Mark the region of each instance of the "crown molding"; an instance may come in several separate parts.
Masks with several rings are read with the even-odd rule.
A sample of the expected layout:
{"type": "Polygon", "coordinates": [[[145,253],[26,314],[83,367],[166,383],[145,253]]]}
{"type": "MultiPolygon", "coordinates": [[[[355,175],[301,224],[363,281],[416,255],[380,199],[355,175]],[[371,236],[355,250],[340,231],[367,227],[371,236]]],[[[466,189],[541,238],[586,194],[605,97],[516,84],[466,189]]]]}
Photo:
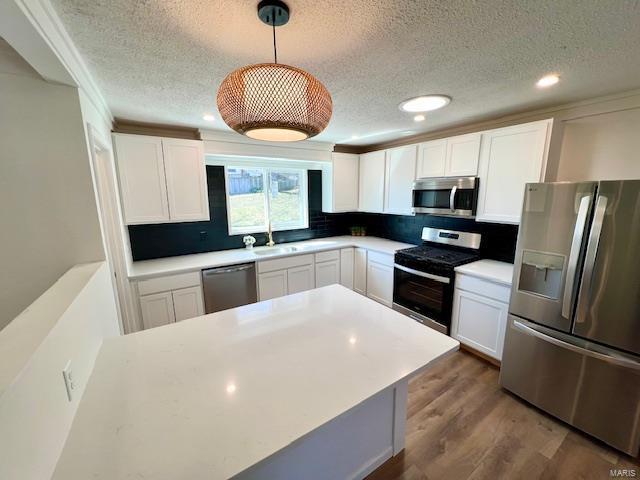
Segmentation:
{"type": "Polygon", "coordinates": [[[113,117],[101,92],[73,42],[66,31],[50,1],[46,0],[4,0],[0,9],[0,32],[7,42],[47,81],[76,87],[83,90],[86,96],[103,118],[109,124],[113,121],[113,117]]]}
{"type": "Polygon", "coordinates": [[[575,102],[565,103],[538,109],[526,110],[506,115],[495,116],[475,121],[462,122],[445,128],[374,144],[363,145],[335,144],[335,151],[360,154],[394,147],[414,144],[437,139],[509,126],[516,124],[551,118],[559,122],[565,122],[590,116],[636,108],[640,108],[640,88],[608,95],[590,98],[575,102]]]}

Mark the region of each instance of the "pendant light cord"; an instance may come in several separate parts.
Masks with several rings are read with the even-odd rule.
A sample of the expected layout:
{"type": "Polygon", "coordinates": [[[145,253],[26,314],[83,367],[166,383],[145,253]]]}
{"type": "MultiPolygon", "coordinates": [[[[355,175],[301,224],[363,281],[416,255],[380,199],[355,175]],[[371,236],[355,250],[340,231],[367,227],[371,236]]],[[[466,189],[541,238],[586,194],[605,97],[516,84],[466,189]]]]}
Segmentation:
{"type": "Polygon", "coordinates": [[[277,53],[276,36],[275,17],[275,12],[272,17],[273,40],[274,52],[274,63],[278,64],[277,57],[277,53]]]}

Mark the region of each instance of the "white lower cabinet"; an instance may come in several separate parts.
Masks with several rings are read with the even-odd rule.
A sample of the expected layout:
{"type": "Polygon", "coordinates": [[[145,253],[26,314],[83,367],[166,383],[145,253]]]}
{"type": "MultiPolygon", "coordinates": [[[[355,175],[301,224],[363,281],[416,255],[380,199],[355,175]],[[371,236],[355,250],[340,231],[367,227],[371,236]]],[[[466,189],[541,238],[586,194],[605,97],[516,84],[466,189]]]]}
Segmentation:
{"type": "Polygon", "coordinates": [[[314,255],[299,255],[293,256],[259,262],[257,266],[258,274],[258,280],[259,300],[261,301],[275,298],[312,289],[314,288],[316,281],[315,276],[314,259],[314,255]]]}
{"type": "Polygon", "coordinates": [[[367,285],[367,250],[363,248],[354,248],[354,270],[353,287],[354,291],[363,295],[366,295],[367,285]]]}
{"type": "Polygon", "coordinates": [[[466,345],[497,360],[501,360],[507,323],[508,309],[509,288],[492,282],[469,277],[462,275],[457,275],[452,316],[451,336],[466,345]]]}
{"type": "Polygon", "coordinates": [[[288,294],[296,293],[313,289],[315,284],[314,267],[313,265],[305,265],[303,266],[291,268],[287,270],[287,290],[288,294]]]}
{"type": "Polygon", "coordinates": [[[258,286],[261,301],[279,297],[287,295],[288,291],[287,276],[287,270],[278,271],[260,274],[258,276],[258,286]]]}
{"type": "Polygon", "coordinates": [[[340,283],[340,260],[332,260],[325,262],[317,263],[315,266],[315,283],[317,288],[340,283]]]}
{"type": "Polygon", "coordinates": [[[138,281],[137,286],[143,325],[144,329],[156,327],[199,316],[204,314],[204,305],[200,272],[198,271],[138,281]]]}
{"type": "Polygon", "coordinates": [[[175,321],[179,321],[203,315],[204,313],[204,306],[202,290],[200,286],[195,286],[172,291],[173,306],[175,315],[175,321]]]}
{"type": "Polygon", "coordinates": [[[345,248],[340,250],[340,284],[350,289],[354,290],[354,248],[345,248]]]}
{"type": "Polygon", "coordinates": [[[394,275],[393,256],[374,252],[368,252],[367,269],[367,282],[366,295],[370,298],[389,307],[392,307],[393,297],[393,285],[394,275]]]}
{"type": "Polygon", "coordinates": [[[142,314],[143,324],[145,329],[166,325],[175,322],[175,315],[173,301],[172,292],[165,292],[155,294],[147,295],[140,297],[140,305],[142,314]]]}

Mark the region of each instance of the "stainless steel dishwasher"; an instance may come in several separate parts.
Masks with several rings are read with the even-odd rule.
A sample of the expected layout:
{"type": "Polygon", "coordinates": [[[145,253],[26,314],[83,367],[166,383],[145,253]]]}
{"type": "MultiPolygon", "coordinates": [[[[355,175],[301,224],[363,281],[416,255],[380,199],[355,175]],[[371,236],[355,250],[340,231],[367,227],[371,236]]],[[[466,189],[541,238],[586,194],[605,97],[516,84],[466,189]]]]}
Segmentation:
{"type": "Polygon", "coordinates": [[[242,264],[220,267],[203,270],[202,274],[205,308],[205,313],[211,313],[257,302],[256,274],[255,263],[242,264]]]}

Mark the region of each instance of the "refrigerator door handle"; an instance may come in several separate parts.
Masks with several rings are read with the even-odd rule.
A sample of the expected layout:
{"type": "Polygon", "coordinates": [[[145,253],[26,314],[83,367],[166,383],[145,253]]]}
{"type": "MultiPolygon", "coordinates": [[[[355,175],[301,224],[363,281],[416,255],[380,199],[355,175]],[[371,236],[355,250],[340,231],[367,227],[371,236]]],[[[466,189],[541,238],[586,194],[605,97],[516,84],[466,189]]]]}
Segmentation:
{"type": "Polygon", "coordinates": [[[582,245],[583,238],[592,199],[592,195],[588,195],[581,198],[575,226],[571,246],[565,283],[562,307],[561,316],[570,320],[572,312],[572,309],[575,302],[574,289],[576,277],[576,271],[582,245]]]}
{"type": "Polygon", "coordinates": [[[640,371],[640,362],[624,357],[605,347],[597,347],[598,350],[582,347],[555,337],[545,333],[536,328],[528,322],[521,320],[514,320],[513,325],[515,329],[523,333],[540,339],[547,342],[574,352],[613,364],[618,366],[640,371]]]}
{"type": "Polygon", "coordinates": [[[595,211],[587,245],[581,284],[578,300],[577,315],[576,313],[575,323],[582,323],[586,320],[587,311],[591,302],[592,279],[599,246],[602,229],[608,201],[607,197],[599,195],[596,202],[595,211]]]}

